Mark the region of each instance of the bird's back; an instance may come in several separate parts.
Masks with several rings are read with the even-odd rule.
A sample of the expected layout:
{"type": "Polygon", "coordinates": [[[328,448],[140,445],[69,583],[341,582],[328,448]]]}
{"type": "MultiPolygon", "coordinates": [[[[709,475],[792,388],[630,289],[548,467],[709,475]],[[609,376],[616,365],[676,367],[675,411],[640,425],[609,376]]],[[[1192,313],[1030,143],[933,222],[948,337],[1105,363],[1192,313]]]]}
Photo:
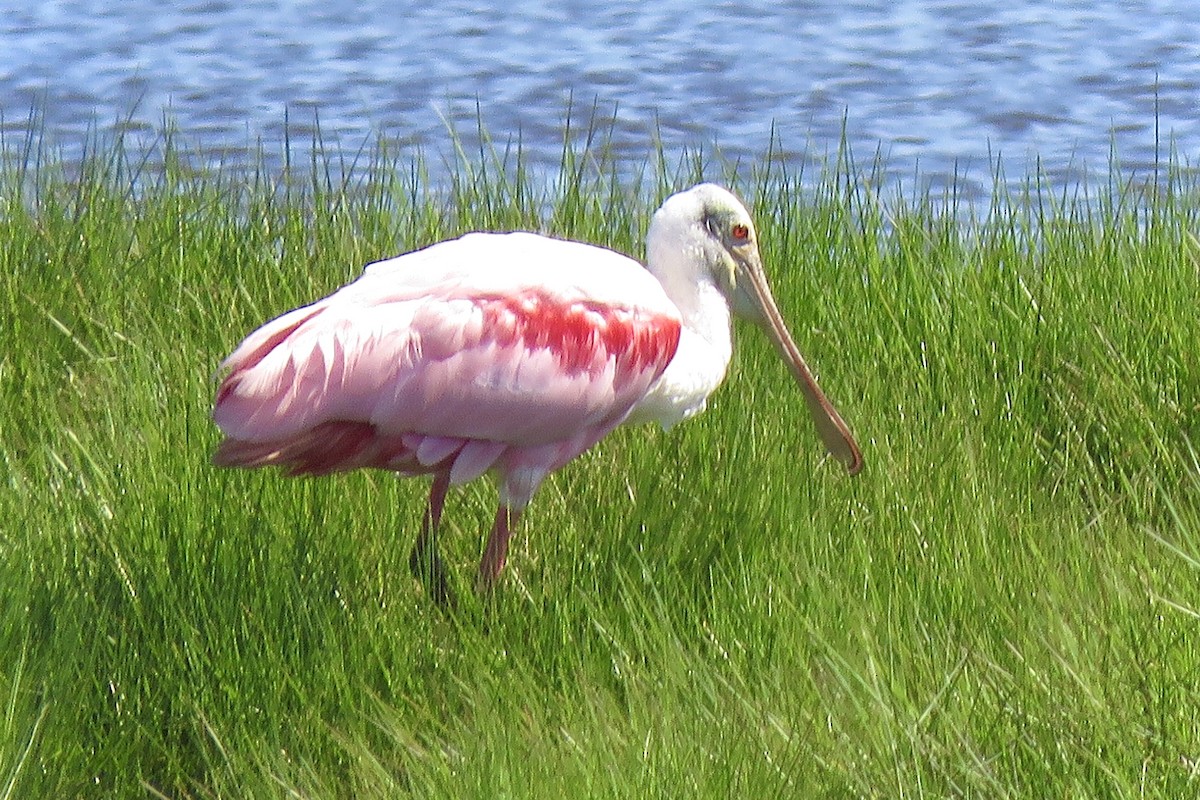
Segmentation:
{"type": "Polygon", "coordinates": [[[300,473],[374,466],[415,473],[451,460],[465,460],[456,478],[526,457],[563,464],[620,423],[662,372],[679,346],[680,316],[655,279],[635,261],[602,248],[529,234],[475,234],[367,266],[362,277],[326,298],[283,315],[251,333],[225,362],[213,417],[227,437],[214,460],[237,467],[276,464],[300,473]]]}

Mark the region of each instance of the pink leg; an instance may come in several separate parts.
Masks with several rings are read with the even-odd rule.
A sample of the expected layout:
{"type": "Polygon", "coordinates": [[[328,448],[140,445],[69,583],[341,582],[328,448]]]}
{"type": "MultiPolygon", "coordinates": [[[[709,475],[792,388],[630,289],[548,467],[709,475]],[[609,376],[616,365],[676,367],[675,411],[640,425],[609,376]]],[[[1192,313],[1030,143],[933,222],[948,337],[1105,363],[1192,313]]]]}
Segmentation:
{"type": "Polygon", "coordinates": [[[424,583],[434,601],[440,605],[445,605],[451,601],[445,565],[440,555],[437,540],[438,530],[450,479],[449,471],[445,470],[434,474],[429,500],[425,511],[421,530],[411,552],[409,562],[412,573],[424,583]]]}
{"type": "Polygon", "coordinates": [[[511,533],[518,523],[521,512],[517,510],[512,510],[504,505],[500,505],[480,563],[478,587],[481,593],[488,593],[493,590],[505,565],[511,533]]]}

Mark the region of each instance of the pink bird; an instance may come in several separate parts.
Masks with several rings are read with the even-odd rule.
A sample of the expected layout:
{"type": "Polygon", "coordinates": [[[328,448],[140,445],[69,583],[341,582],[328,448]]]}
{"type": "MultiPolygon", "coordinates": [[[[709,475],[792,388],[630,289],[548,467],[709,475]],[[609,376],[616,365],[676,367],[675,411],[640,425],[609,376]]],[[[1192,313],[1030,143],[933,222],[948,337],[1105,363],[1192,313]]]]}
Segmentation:
{"type": "Polygon", "coordinates": [[[848,428],[818,386],[781,319],[764,274],[752,219],[737,198],[721,186],[702,184],[669,197],[654,216],[647,236],[647,266],[608,249],[526,233],[474,233],[367,266],[361,277],[322,300],[283,315],[252,332],[224,362],[213,417],[225,436],[212,458],[216,465],[235,467],[279,466],[287,475],[318,475],[367,467],[433,477],[428,507],[409,563],[440,603],[448,598],[446,573],[435,538],[448,488],[492,472],[499,483],[499,508],[479,566],[480,589],[491,590],[502,571],[513,527],[543,480],[623,423],[657,422],[665,429],[699,412],[724,378],[732,353],[731,312],[763,328],[798,382],[825,445],[854,475],[862,466],[861,452],[848,428]]]}

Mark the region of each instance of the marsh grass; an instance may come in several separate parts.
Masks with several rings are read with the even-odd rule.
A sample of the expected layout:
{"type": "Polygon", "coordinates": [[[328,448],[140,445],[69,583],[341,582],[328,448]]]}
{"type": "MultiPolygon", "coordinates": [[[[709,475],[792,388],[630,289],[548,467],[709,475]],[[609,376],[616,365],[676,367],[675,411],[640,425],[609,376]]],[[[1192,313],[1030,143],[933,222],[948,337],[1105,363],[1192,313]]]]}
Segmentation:
{"type": "MultiPolygon", "coordinates": [[[[451,180],[431,190],[420,161],[377,148],[269,169],[197,170],[170,133],[149,150],[94,146],[81,164],[67,165],[30,142],[0,172],[0,746],[0,798],[95,796],[244,797],[852,797],[1186,797],[1200,790],[1200,541],[1196,303],[1200,293],[1200,192],[1186,173],[1169,171],[1078,192],[998,181],[991,206],[876,188],[875,169],[840,153],[820,174],[791,174],[773,161],[739,171],[655,153],[633,177],[614,168],[600,146],[565,143],[561,174],[541,181],[521,164],[519,144],[463,153],[451,180]],[[854,480],[823,456],[789,379],[757,331],[739,329],[736,365],[705,415],[666,434],[649,428],[621,430],[547,482],[523,522],[507,581],[493,604],[447,616],[429,603],[406,569],[426,487],[371,473],[304,481],[210,467],[212,375],[221,358],[256,324],[353,279],[364,263],[476,228],[526,228],[598,242],[638,256],[645,223],[662,196],[703,176],[729,182],[753,204],[777,295],[799,341],[863,443],[868,468],[854,480]]],[[[451,495],[444,539],[456,571],[469,575],[491,515],[495,489],[481,482],[451,495]]]]}

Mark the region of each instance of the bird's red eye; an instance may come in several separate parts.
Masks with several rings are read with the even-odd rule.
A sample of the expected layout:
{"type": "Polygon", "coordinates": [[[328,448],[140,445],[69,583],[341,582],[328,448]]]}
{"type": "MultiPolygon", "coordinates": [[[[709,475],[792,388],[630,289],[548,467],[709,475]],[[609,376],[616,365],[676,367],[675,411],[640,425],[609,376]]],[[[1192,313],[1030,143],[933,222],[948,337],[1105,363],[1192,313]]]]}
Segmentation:
{"type": "Polygon", "coordinates": [[[736,224],[732,226],[731,233],[733,238],[737,241],[744,241],[748,239],[749,235],[749,227],[743,224],[736,224]]]}

